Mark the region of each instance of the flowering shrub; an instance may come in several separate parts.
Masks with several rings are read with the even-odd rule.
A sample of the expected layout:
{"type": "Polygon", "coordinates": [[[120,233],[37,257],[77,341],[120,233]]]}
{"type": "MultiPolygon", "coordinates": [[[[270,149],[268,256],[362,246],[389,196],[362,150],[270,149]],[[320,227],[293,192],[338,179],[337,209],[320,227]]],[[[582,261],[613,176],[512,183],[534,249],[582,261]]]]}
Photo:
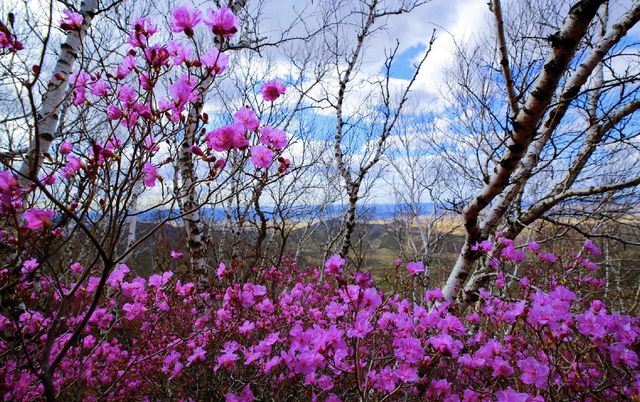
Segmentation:
{"type": "MultiPolygon", "coordinates": [[[[290,262],[282,266],[255,270],[252,282],[236,283],[239,267],[220,266],[215,286],[206,290],[181,281],[171,272],[132,278],[128,267],[121,263],[106,279],[107,287],[77,341],[71,345],[55,373],[54,384],[59,398],[127,400],[146,398],[150,400],[184,398],[249,401],[255,398],[333,400],[401,398],[458,401],[512,401],[632,399],[640,397],[640,376],[637,353],[640,319],[609,311],[602,301],[581,298],[586,282],[547,275],[548,282],[525,277],[510,285],[495,283],[507,291],[500,297],[483,290],[477,310],[467,315],[456,315],[457,308],[443,301],[438,289],[426,291],[422,302],[412,303],[396,293],[385,294],[376,288],[369,274],[342,274],[343,260],[332,256],[322,280],[320,269],[300,269],[290,262]]],[[[16,288],[11,300],[22,300],[25,306],[0,316],[2,362],[0,387],[4,399],[27,400],[41,397],[44,391],[31,367],[46,347],[55,357],[91,304],[100,277],[95,272],[81,283],[82,263],[75,263],[61,280],[41,273],[16,288]],[[75,286],[81,287],[69,304],[64,317],[50,317],[48,307],[38,302],[49,297],[55,300],[75,286]]],[[[568,264],[577,276],[588,273],[581,261],[587,258],[575,255],[568,264]]],[[[506,252],[496,263],[498,272],[511,263],[506,252]]],[[[548,268],[543,260],[527,268],[531,274],[548,268]]],[[[592,243],[582,251],[594,254],[592,243]]]]}
{"type": "MultiPolygon", "coordinates": [[[[125,254],[117,255],[118,237],[107,248],[92,236],[101,226],[81,226],[85,220],[124,222],[127,214],[119,210],[120,198],[132,198],[136,181],[148,188],[164,186],[161,168],[172,159],[159,157],[160,150],[195,124],[208,122],[207,115],[189,112],[202,102],[202,92],[229,67],[224,45],[197,52],[194,35],[202,22],[220,45],[237,33],[239,23],[230,8],[202,11],[184,6],[173,9],[168,29],[189,39],[153,43],[158,27],[146,18],[133,22],[128,42],[131,48],[116,69],[89,74],[81,68],[68,76],[73,106],[90,108],[105,118],[109,126],[106,137],[60,141],[43,175],[26,184],[12,171],[0,171],[0,244],[7,259],[0,268],[0,392],[5,400],[61,399],[66,400],[207,400],[250,401],[255,399],[336,401],[347,400],[421,399],[455,401],[527,401],[640,399],[640,371],[638,365],[640,319],[609,311],[603,302],[589,296],[603,285],[602,279],[592,276],[600,250],[591,242],[567,258],[544,252],[532,241],[523,249],[502,236],[472,246],[486,255],[495,277],[490,289],[480,289],[480,300],[473,312],[445,302],[439,289],[428,289],[416,300],[403,297],[416,289],[398,287],[386,293],[377,288],[369,273],[352,272],[345,259],[335,254],[320,268],[299,268],[290,260],[277,267],[252,267],[221,263],[209,283],[193,283],[191,278],[170,271],[134,278],[125,254]],[[74,236],[79,226],[96,251],[59,268],[62,256],[45,253],[74,236]],[[79,179],[95,187],[72,198],[55,198],[51,189],[58,179],[79,179]],[[99,188],[120,188],[129,184],[130,192],[115,200],[93,199],[99,188]],[[519,277],[512,273],[514,264],[527,264],[526,252],[534,259],[519,277]],[[107,210],[108,201],[119,207],[107,210]]],[[[292,161],[281,155],[288,143],[285,131],[262,123],[254,111],[244,106],[233,114],[233,123],[207,130],[190,130],[194,140],[182,150],[208,167],[207,185],[222,174],[232,154],[252,163],[250,176],[264,179],[277,160],[275,175],[285,174],[292,161]]],[[[398,283],[409,285],[428,269],[423,262],[396,262],[398,283]]],[[[260,90],[264,102],[274,102],[287,91],[283,82],[276,80],[265,83],[260,90]]],[[[65,11],[59,27],[70,32],[83,31],[84,17],[77,12],[65,11]]],[[[22,44],[7,29],[0,32],[2,55],[19,51],[22,44]]],[[[174,264],[185,256],[181,250],[169,252],[174,264]]]]}

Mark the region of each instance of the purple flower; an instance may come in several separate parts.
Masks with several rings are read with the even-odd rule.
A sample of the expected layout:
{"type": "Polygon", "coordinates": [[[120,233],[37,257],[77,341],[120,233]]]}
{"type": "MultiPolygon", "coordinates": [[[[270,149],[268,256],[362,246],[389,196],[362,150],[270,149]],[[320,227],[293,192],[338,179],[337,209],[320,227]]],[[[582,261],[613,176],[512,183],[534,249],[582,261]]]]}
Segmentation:
{"type": "Polygon", "coordinates": [[[533,357],[529,357],[518,361],[517,365],[521,372],[520,378],[524,384],[532,385],[532,384],[541,389],[547,388],[547,379],[549,371],[549,367],[545,364],[541,363],[533,357]]]}
{"type": "Polygon", "coordinates": [[[557,256],[551,253],[539,253],[538,255],[539,259],[550,264],[554,264],[557,260],[557,256]]]}
{"type": "Polygon", "coordinates": [[[245,130],[251,131],[255,131],[259,128],[260,121],[257,117],[255,112],[247,107],[241,107],[234,115],[234,121],[242,125],[245,130]]]}
{"type": "Polygon", "coordinates": [[[199,10],[184,6],[180,6],[173,9],[172,14],[172,19],[170,23],[170,28],[172,32],[177,33],[184,32],[187,37],[192,37],[194,32],[194,28],[201,22],[201,14],[199,10]]]}
{"type": "Polygon", "coordinates": [[[60,21],[60,26],[63,30],[72,31],[77,31],[81,30],[84,19],[82,15],[76,12],[72,11],[66,8],[63,12],[63,17],[60,21]]]}
{"type": "Polygon", "coordinates": [[[218,36],[229,37],[233,36],[238,30],[239,23],[237,18],[229,8],[223,5],[219,10],[207,9],[207,16],[204,21],[205,24],[210,27],[213,33],[218,36]]]}
{"type": "Polygon", "coordinates": [[[159,174],[157,173],[157,169],[155,165],[150,162],[146,162],[142,170],[143,173],[145,173],[143,180],[144,185],[148,187],[154,187],[157,179],[160,178],[159,174]]]}
{"type": "Polygon", "coordinates": [[[262,145],[257,145],[251,148],[251,156],[250,161],[258,168],[268,169],[272,162],[274,156],[274,152],[268,148],[262,145]]]}
{"type": "Polygon", "coordinates": [[[286,91],[286,87],[281,81],[276,79],[272,81],[267,82],[262,85],[261,90],[263,97],[266,101],[275,101],[279,96],[283,95],[286,91]]]}
{"type": "Polygon", "coordinates": [[[345,259],[341,257],[337,254],[333,254],[325,263],[325,269],[328,274],[333,275],[338,274],[343,272],[343,268],[346,263],[345,259]]]}
{"type": "Polygon", "coordinates": [[[424,263],[421,261],[417,261],[415,262],[411,262],[407,263],[406,267],[408,272],[412,275],[416,275],[417,274],[425,271],[424,263]]]}
{"type": "Polygon", "coordinates": [[[245,149],[249,144],[249,143],[245,136],[243,126],[238,123],[226,126],[214,130],[207,135],[207,141],[208,147],[213,149],[218,152],[228,151],[234,149],[245,149]]]}
{"type": "Polygon", "coordinates": [[[268,126],[265,126],[259,130],[261,135],[260,139],[260,143],[264,144],[264,145],[273,147],[274,150],[279,151],[283,149],[287,144],[286,133],[282,130],[268,126]]]}
{"type": "Polygon", "coordinates": [[[25,211],[24,216],[26,227],[31,230],[38,230],[48,226],[51,224],[51,220],[55,213],[53,210],[36,209],[32,208],[25,211]]]}
{"type": "Polygon", "coordinates": [[[491,252],[494,248],[493,244],[489,240],[485,240],[483,241],[475,244],[470,248],[474,251],[481,251],[485,253],[487,253],[491,252]]]}
{"type": "Polygon", "coordinates": [[[596,257],[601,255],[601,250],[589,239],[585,241],[583,248],[593,256],[596,257]]]}
{"type": "Polygon", "coordinates": [[[213,73],[218,74],[224,72],[228,64],[228,56],[217,49],[218,48],[213,47],[206,52],[201,58],[202,64],[209,68],[213,73]]]}

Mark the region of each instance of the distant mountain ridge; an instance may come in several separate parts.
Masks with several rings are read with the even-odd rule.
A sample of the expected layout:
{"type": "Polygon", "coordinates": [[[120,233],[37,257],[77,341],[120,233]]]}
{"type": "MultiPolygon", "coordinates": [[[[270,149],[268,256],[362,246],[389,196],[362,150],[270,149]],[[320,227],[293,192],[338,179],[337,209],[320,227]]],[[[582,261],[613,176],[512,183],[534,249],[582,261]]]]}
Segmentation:
{"type": "MultiPolygon", "coordinates": [[[[359,210],[365,220],[384,220],[391,219],[400,208],[404,208],[402,204],[364,204],[359,206],[359,210]]],[[[292,219],[299,219],[301,220],[310,219],[318,215],[321,205],[312,205],[310,206],[298,206],[288,207],[287,216],[292,219]]],[[[174,215],[180,214],[178,209],[171,210],[165,209],[142,213],[138,218],[143,221],[153,221],[167,217],[170,213],[174,215]]],[[[216,220],[222,220],[226,219],[226,209],[219,207],[214,208],[202,208],[200,211],[202,216],[208,218],[212,218],[216,220]]],[[[340,218],[346,211],[347,205],[329,205],[324,207],[324,215],[335,218],[340,218]]],[[[433,212],[434,204],[430,202],[419,203],[418,208],[422,214],[428,214],[433,212]]],[[[268,217],[273,215],[276,211],[276,207],[270,206],[262,206],[261,209],[268,217]]],[[[248,213],[250,218],[255,217],[255,210],[251,207],[248,213]]]]}

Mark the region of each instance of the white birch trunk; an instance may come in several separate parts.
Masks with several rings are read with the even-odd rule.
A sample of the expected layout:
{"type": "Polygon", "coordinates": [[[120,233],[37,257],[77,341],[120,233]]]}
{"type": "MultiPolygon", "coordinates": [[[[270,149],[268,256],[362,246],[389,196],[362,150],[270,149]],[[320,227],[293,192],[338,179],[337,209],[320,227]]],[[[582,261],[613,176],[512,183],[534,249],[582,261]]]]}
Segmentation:
{"type": "Polygon", "coordinates": [[[76,60],[82,51],[82,42],[97,10],[98,0],[83,0],[79,12],[85,18],[80,31],[69,31],[65,41],[61,46],[61,51],[43,97],[36,119],[35,133],[31,138],[27,156],[20,169],[20,180],[22,184],[27,184],[29,180],[37,177],[44,158],[48,152],[54,139],[59,119],[59,110],[64,101],[68,83],[68,77],[71,73],[76,60]]]}

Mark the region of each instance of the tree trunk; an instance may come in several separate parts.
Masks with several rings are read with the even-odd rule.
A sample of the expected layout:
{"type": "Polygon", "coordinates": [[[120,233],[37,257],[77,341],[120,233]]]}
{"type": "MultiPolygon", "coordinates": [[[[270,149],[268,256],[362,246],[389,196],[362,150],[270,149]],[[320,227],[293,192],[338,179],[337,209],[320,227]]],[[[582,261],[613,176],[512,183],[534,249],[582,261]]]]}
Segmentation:
{"type": "Polygon", "coordinates": [[[59,110],[65,99],[66,90],[68,86],[68,77],[71,73],[75,62],[82,50],[82,41],[88,29],[97,10],[97,0],[83,0],[79,11],[84,20],[80,31],[69,31],[65,41],[61,46],[61,51],[42,99],[41,105],[36,118],[35,133],[32,137],[26,158],[20,169],[20,180],[22,184],[27,184],[30,179],[36,179],[44,158],[48,154],[51,144],[55,138],[55,134],[59,119],[59,110]]]}

